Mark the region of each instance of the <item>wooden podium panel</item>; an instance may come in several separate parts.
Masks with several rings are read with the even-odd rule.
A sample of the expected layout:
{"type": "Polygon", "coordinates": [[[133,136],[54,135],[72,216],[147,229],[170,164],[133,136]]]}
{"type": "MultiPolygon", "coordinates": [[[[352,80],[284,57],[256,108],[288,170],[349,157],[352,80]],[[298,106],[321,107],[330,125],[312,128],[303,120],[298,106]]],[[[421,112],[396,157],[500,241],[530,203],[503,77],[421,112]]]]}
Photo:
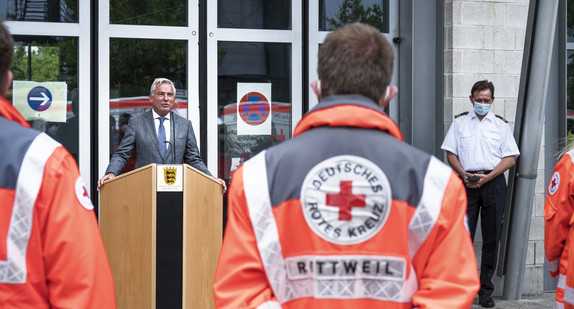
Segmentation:
{"type": "Polygon", "coordinates": [[[114,279],[117,308],[155,308],[155,250],[155,245],[156,183],[156,166],[149,165],[115,178],[101,187],[100,200],[100,227],[114,279]]]}
{"type": "Polygon", "coordinates": [[[114,178],[103,185],[100,192],[100,227],[113,274],[118,308],[179,308],[181,303],[181,308],[215,308],[213,300],[212,285],[222,240],[222,207],[223,199],[221,185],[212,178],[187,165],[183,165],[183,186],[183,192],[157,192],[158,174],[158,166],[152,164],[114,178]]]}
{"type": "Polygon", "coordinates": [[[184,295],[189,295],[184,301],[183,308],[215,308],[212,290],[212,284],[206,286],[203,282],[213,282],[218,258],[222,243],[223,231],[222,223],[223,215],[222,207],[223,203],[223,198],[221,185],[211,178],[187,165],[184,165],[185,172],[184,185],[184,205],[194,204],[194,207],[184,207],[184,252],[194,252],[185,256],[184,273],[183,286],[184,295]],[[214,224],[213,218],[220,218],[219,224],[214,224]],[[202,248],[196,251],[192,248],[202,248]]]}

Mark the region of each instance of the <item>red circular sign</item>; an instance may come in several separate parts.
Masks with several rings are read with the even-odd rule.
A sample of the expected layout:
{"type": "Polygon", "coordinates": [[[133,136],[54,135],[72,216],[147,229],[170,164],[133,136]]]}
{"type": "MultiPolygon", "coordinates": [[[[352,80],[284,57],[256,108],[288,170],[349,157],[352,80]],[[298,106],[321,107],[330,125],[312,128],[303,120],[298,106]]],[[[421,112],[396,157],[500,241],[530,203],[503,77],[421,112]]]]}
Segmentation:
{"type": "Polygon", "coordinates": [[[266,121],[269,116],[271,108],[269,102],[265,96],[258,92],[249,92],[242,97],[240,101],[238,111],[240,115],[244,122],[250,125],[255,126],[259,125],[266,121]]]}

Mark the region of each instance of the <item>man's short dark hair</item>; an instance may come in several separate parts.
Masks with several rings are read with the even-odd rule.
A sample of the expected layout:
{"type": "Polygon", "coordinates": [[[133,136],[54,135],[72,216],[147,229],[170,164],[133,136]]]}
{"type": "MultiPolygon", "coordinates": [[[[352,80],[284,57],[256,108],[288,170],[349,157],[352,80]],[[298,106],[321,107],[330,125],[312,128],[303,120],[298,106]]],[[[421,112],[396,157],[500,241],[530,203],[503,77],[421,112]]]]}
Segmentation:
{"type": "Polygon", "coordinates": [[[13,59],[14,51],[14,41],[11,35],[8,31],[4,25],[3,19],[0,17],[0,89],[4,87],[6,82],[7,72],[9,69],[13,59]]]}
{"type": "Polygon", "coordinates": [[[493,83],[485,79],[486,80],[477,81],[473,86],[471,90],[471,96],[474,96],[474,93],[478,91],[479,92],[484,90],[489,89],[491,93],[491,97],[494,98],[494,87],[493,83]]]}
{"type": "Polygon", "coordinates": [[[394,54],[391,45],[375,27],[359,23],[352,23],[337,29],[328,35],[319,50],[318,73],[321,84],[321,93],[323,97],[331,95],[350,94],[361,94],[377,102],[385,95],[386,89],[391,80],[394,54]]]}

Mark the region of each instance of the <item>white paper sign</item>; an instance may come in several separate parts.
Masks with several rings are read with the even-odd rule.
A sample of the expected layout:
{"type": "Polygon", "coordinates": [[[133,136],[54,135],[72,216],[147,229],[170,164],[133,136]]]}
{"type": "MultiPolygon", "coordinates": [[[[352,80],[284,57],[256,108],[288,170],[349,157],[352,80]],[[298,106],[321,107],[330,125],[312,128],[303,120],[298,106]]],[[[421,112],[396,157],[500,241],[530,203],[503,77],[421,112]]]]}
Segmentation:
{"type": "Polygon", "coordinates": [[[157,164],[157,191],[160,192],[172,191],[173,192],[183,192],[183,165],[163,165],[157,164]]]}
{"type": "Polygon", "coordinates": [[[27,120],[35,120],[40,119],[52,122],[66,122],[67,96],[67,84],[64,82],[44,82],[22,81],[13,81],[13,103],[15,107],[22,115],[27,120]]]}
{"type": "Polygon", "coordinates": [[[271,97],[271,83],[237,83],[237,135],[271,135],[272,122],[271,97]]]}

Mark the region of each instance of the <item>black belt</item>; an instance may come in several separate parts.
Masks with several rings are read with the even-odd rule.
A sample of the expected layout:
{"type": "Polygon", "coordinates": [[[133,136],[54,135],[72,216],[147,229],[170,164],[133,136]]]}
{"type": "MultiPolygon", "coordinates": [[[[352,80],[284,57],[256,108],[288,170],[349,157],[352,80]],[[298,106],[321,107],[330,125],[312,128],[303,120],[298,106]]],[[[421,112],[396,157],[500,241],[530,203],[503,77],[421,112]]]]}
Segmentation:
{"type": "Polygon", "coordinates": [[[466,171],[467,173],[474,174],[482,174],[486,175],[490,173],[491,172],[493,171],[491,170],[479,170],[475,171],[466,171]]]}

